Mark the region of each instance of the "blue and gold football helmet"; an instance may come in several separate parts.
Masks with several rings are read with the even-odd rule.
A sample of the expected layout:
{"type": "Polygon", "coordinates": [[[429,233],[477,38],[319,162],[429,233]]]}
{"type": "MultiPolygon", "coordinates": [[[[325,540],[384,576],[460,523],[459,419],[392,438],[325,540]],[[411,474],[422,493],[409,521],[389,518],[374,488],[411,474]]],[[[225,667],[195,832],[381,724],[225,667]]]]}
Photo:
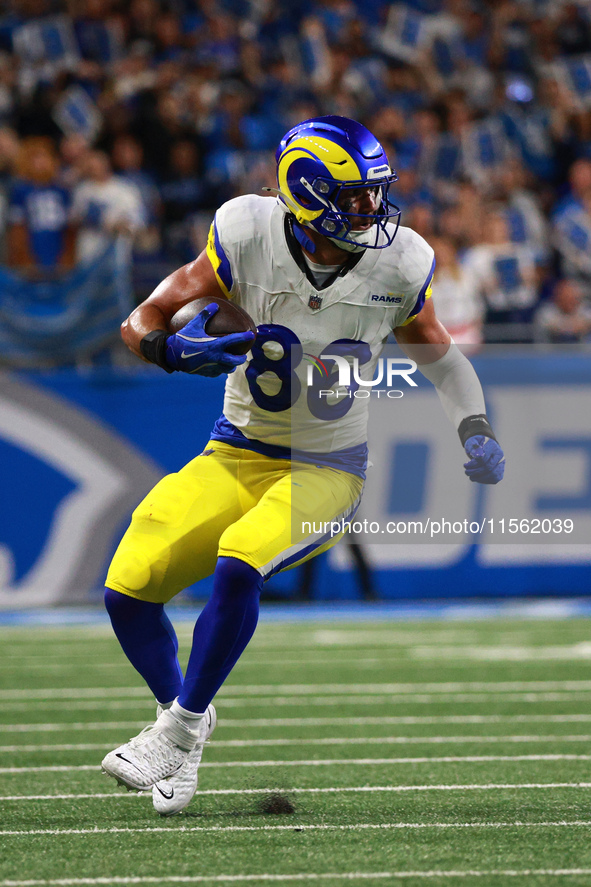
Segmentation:
{"type": "Polygon", "coordinates": [[[381,249],[391,244],[397,232],[400,219],[400,209],[389,202],[388,189],[397,179],[396,173],[391,169],[383,147],[367,128],[354,120],[338,116],[323,116],[309,119],[292,128],[281,141],[276,153],[278,188],[279,197],[301,226],[310,228],[334,241],[341,247],[349,251],[364,249],[381,249]],[[346,189],[356,192],[365,188],[373,190],[373,206],[377,209],[372,215],[346,211],[346,189]],[[353,229],[352,220],[357,228],[370,220],[371,225],[358,230],[353,229]]]}

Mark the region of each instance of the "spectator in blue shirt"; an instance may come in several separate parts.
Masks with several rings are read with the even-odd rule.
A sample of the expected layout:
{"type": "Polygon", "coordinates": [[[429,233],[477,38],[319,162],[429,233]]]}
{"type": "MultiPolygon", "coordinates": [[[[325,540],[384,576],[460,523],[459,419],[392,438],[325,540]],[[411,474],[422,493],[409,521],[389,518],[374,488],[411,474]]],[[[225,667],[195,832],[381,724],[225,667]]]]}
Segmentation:
{"type": "Polygon", "coordinates": [[[123,134],[116,137],[113,144],[112,153],[112,159],[114,171],[121,179],[134,185],[139,191],[144,205],[146,221],[148,225],[158,224],[161,213],[161,203],[160,194],[154,177],[144,169],[144,153],[141,144],[133,135],[123,134]]]}
{"type": "Polygon", "coordinates": [[[79,5],[79,13],[74,19],[74,30],[78,46],[82,59],[106,65],[111,63],[120,57],[122,37],[121,29],[117,27],[116,21],[112,18],[109,0],[84,0],[79,5]]]}
{"type": "Polygon", "coordinates": [[[191,240],[191,224],[193,215],[206,208],[214,209],[215,197],[210,188],[199,172],[200,157],[194,142],[187,140],[180,140],[172,146],[169,173],[160,188],[163,204],[164,238],[168,254],[176,257],[180,261],[187,262],[195,258],[191,240]]]}
{"type": "Polygon", "coordinates": [[[9,265],[36,274],[63,270],[71,267],[74,260],[74,233],[69,221],[71,197],[69,191],[58,182],[58,157],[51,140],[41,137],[31,137],[23,141],[17,167],[17,176],[11,190],[8,212],[7,260],[9,265]]]}
{"type": "Polygon", "coordinates": [[[556,344],[574,344],[582,342],[588,342],[591,335],[591,307],[583,301],[582,288],[576,280],[565,278],[556,283],[551,300],[543,304],[536,313],[535,322],[536,340],[556,344]]]}
{"type": "Polygon", "coordinates": [[[578,159],[569,170],[570,193],[556,205],[553,215],[553,240],[559,256],[561,274],[583,281],[587,285],[591,284],[591,161],[586,159],[578,159]]]}

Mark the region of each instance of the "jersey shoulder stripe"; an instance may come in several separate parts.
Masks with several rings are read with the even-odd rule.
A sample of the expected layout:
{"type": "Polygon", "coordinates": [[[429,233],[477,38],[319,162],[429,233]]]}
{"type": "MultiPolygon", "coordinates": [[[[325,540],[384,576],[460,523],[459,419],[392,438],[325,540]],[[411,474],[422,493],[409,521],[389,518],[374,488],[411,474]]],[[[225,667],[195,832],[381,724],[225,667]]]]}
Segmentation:
{"type": "MultiPolygon", "coordinates": [[[[230,299],[237,294],[237,280],[245,256],[250,254],[256,244],[258,251],[265,244],[270,215],[277,204],[276,199],[254,195],[244,195],[226,202],[217,211],[209,233],[206,251],[222,290],[230,299]]],[[[261,256],[257,261],[257,267],[261,269],[261,256]]]]}
{"type": "Polygon", "coordinates": [[[206,250],[207,255],[210,260],[218,282],[222,290],[228,298],[231,298],[231,292],[233,285],[233,276],[230,261],[221,244],[215,218],[210,228],[206,250]]]}
{"type": "Polygon", "coordinates": [[[432,264],[428,275],[420,291],[415,304],[406,320],[400,325],[403,326],[407,325],[412,322],[422,309],[425,303],[426,299],[432,297],[432,281],[436,264],[435,258],[433,258],[432,264]]]}

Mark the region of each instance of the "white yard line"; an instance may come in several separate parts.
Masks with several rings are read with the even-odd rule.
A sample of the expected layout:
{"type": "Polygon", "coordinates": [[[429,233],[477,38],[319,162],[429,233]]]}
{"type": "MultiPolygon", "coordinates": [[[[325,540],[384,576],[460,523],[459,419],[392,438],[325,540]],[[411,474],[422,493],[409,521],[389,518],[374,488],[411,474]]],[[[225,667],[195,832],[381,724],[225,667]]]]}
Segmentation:
{"type": "MultiPolygon", "coordinates": [[[[474,784],[412,785],[308,788],[296,788],[221,789],[199,790],[198,796],[249,795],[267,795],[277,792],[285,794],[376,793],[394,793],[444,791],[461,791],[528,790],[565,788],[584,789],[591,789],[591,782],[558,782],[554,783],[526,783],[474,784]]],[[[50,794],[38,795],[14,795],[0,796],[0,801],[74,800],[75,799],[124,800],[132,798],[151,798],[151,792],[135,793],[131,792],[111,793],[50,794]]]]}
{"type": "Polygon", "coordinates": [[[310,825],[295,823],[283,825],[245,826],[174,826],[120,827],[77,829],[41,829],[19,830],[0,830],[0,836],[91,835],[107,834],[170,833],[175,835],[179,833],[260,832],[291,831],[295,832],[312,831],[337,831],[386,830],[459,829],[488,828],[494,829],[511,828],[533,828],[576,827],[591,828],[591,820],[560,820],[531,822],[516,821],[480,822],[439,822],[425,823],[421,822],[407,823],[359,823],[344,825],[332,825],[328,824],[310,825]]]}
{"type": "Polygon", "coordinates": [[[75,688],[15,689],[8,689],[0,690],[0,701],[32,699],[34,700],[55,699],[117,698],[138,697],[149,698],[150,694],[145,687],[99,687],[75,688]]]}
{"type": "MultiPolygon", "coordinates": [[[[508,681],[496,682],[474,681],[397,683],[354,683],[260,684],[232,685],[224,686],[219,694],[235,697],[276,694],[291,695],[311,695],[340,693],[345,694],[414,694],[418,692],[437,693],[449,693],[473,691],[488,692],[524,692],[558,690],[565,691],[591,691],[591,680],[553,680],[533,681],[508,681]]],[[[100,698],[149,696],[148,691],[143,687],[91,687],[83,688],[9,689],[0,690],[0,701],[31,699],[65,698],[100,698]]]]}
{"type": "MultiPolygon", "coordinates": [[[[488,637],[492,634],[498,642],[523,643],[532,638],[544,638],[549,631],[543,623],[499,626],[487,620],[476,625],[472,622],[465,625],[458,623],[452,628],[440,623],[434,627],[422,628],[411,624],[402,629],[396,617],[386,628],[382,617],[373,625],[364,621],[363,627],[358,623],[344,624],[338,628],[316,623],[269,624],[260,623],[252,648],[253,653],[266,651],[270,648],[282,649],[303,646],[314,648],[321,646],[337,647],[360,646],[404,646],[425,643],[477,643],[483,634],[488,637]]],[[[17,651],[27,644],[36,649],[45,643],[52,650],[57,640],[67,645],[69,650],[79,648],[83,651],[89,645],[98,646],[116,643],[111,626],[107,623],[83,627],[74,625],[54,628],[47,626],[29,629],[20,626],[8,629],[2,625],[7,650],[17,651]]],[[[189,621],[178,621],[173,612],[171,616],[179,641],[188,642],[192,639],[193,623],[189,621]]]]}
{"type": "Polygon", "coordinates": [[[221,723],[224,727],[239,728],[249,727],[336,726],[344,726],[348,724],[363,725],[423,725],[446,724],[491,724],[514,723],[584,723],[591,722],[591,713],[561,714],[458,715],[410,716],[373,716],[320,718],[322,717],[300,718],[267,718],[229,719],[224,717],[221,723]]]}
{"type": "Polygon", "coordinates": [[[408,705],[438,704],[445,702],[476,704],[483,703],[487,704],[493,701],[528,703],[551,702],[569,702],[590,701],[591,691],[568,691],[534,692],[529,691],[513,692],[502,691],[483,693],[469,692],[465,693],[433,694],[374,694],[366,693],[358,695],[354,693],[334,694],[327,696],[295,696],[241,697],[235,698],[223,696],[219,701],[227,708],[302,707],[324,707],[345,706],[353,699],[355,707],[394,703],[402,703],[408,705]]]}
{"type": "Polygon", "coordinates": [[[40,724],[10,724],[0,725],[0,732],[18,733],[29,732],[68,732],[69,730],[76,731],[92,731],[125,729],[129,730],[142,729],[147,723],[146,719],[142,720],[130,721],[98,722],[92,722],[86,723],[78,722],[70,724],[57,722],[40,724]]]}
{"type": "MultiPolygon", "coordinates": [[[[317,726],[345,726],[353,724],[366,726],[389,725],[482,724],[523,723],[591,723],[591,713],[574,713],[572,714],[546,714],[472,715],[407,716],[312,718],[271,718],[233,719],[223,718],[220,723],[223,728],[317,726]]],[[[28,724],[12,724],[0,725],[0,732],[20,733],[27,732],[52,732],[118,730],[142,729],[149,722],[145,719],[133,721],[91,722],[28,724]]]]}
{"type": "MultiPolygon", "coordinates": [[[[591,761],[591,754],[536,754],[532,755],[518,755],[512,756],[504,755],[417,757],[375,758],[288,760],[275,760],[208,762],[200,764],[201,768],[242,768],[265,767],[309,767],[353,765],[378,766],[403,764],[442,763],[465,763],[551,761],[591,761]]],[[[72,772],[92,770],[98,771],[98,765],[49,765],[45,766],[0,767],[0,773],[47,772],[72,772]]]]}
{"type": "MultiPolygon", "coordinates": [[[[146,698],[110,700],[76,700],[75,707],[77,711],[107,711],[124,710],[133,712],[147,710],[155,713],[154,703],[146,693],[146,698]]],[[[62,699],[50,699],[48,700],[32,700],[27,702],[7,701],[1,701],[2,712],[22,712],[46,710],[55,711],[61,711],[65,705],[62,699]]]]}
{"type": "Polygon", "coordinates": [[[464,744],[477,743],[486,744],[490,743],[569,742],[591,742],[591,735],[578,734],[558,735],[537,735],[457,736],[437,736],[423,737],[411,736],[363,737],[343,737],[291,739],[233,740],[217,741],[212,739],[212,744],[219,748],[248,747],[326,745],[380,745],[394,744],[398,745],[417,744],[464,744]]]}
{"type": "Polygon", "coordinates": [[[65,752],[76,751],[97,751],[112,748],[113,742],[108,743],[72,744],[41,745],[14,745],[0,746],[0,753],[10,754],[15,753],[65,752]]]}
{"type": "Polygon", "coordinates": [[[485,662],[530,661],[554,661],[589,660],[591,656],[591,643],[585,641],[572,644],[544,646],[526,645],[492,645],[486,644],[464,645],[458,644],[446,647],[439,645],[411,647],[408,651],[408,656],[415,660],[468,660],[485,662]]]}
{"type": "Polygon", "coordinates": [[[8,661],[4,658],[0,660],[3,673],[7,674],[14,673],[19,673],[24,670],[31,671],[36,671],[44,673],[48,671],[60,671],[71,672],[75,669],[78,675],[88,672],[93,673],[103,669],[120,671],[126,666],[123,660],[114,662],[89,660],[88,652],[86,658],[74,663],[65,653],[63,661],[49,662],[43,661],[41,657],[39,662],[21,662],[15,658],[14,662],[8,661]]]}
{"type": "Polygon", "coordinates": [[[443,693],[463,691],[486,691],[491,692],[557,690],[591,690],[591,680],[567,680],[559,681],[550,681],[458,682],[406,683],[321,683],[287,684],[233,685],[226,687],[227,694],[233,696],[243,695],[252,696],[273,694],[316,695],[321,693],[362,694],[368,693],[399,694],[406,693],[413,694],[420,690],[432,693],[443,693]]]}
{"type": "Polygon", "coordinates": [[[407,705],[427,705],[448,702],[472,704],[489,703],[493,701],[504,702],[514,702],[532,704],[542,702],[578,702],[591,700],[591,690],[578,692],[569,690],[546,692],[531,691],[511,692],[503,691],[483,693],[471,692],[442,694],[377,694],[365,693],[358,696],[354,693],[334,694],[327,696],[308,695],[304,696],[232,697],[221,695],[218,701],[227,708],[253,708],[298,707],[305,708],[346,706],[353,698],[355,707],[394,703],[401,703],[407,705]]]}
{"type": "Polygon", "coordinates": [[[240,875],[149,876],[78,878],[11,880],[0,881],[0,887],[84,887],[84,885],[132,885],[168,883],[175,884],[199,884],[273,882],[281,883],[308,882],[320,882],[328,880],[339,880],[353,882],[369,880],[462,878],[469,877],[511,877],[548,876],[555,877],[591,875],[591,869],[543,869],[445,870],[402,871],[384,872],[308,873],[274,874],[269,873],[240,875]]]}
{"type": "MultiPolygon", "coordinates": [[[[92,663],[89,663],[88,645],[75,650],[69,649],[64,653],[63,649],[55,650],[55,645],[41,653],[23,654],[23,647],[11,652],[3,648],[0,657],[3,669],[10,666],[43,667],[47,666],[67,669],[75,659],[80,666],[95,667],[120,668],[125,661],[114,640],[117,663],[104,658],[96,661],[101,652],[106,658],[107,650],[104,646],[96,648],[92,663]]],[[[280,665],[297,665],[301,668],[311,667],[317,665],[352,665],[350,652],[337,650],[331,654],[326,648],[315,651],[308,648],[305,659],[296,657],[285,659],[285,649],[276,647],[254,652],[250,650],[241,660],[241,668],[247,667],[264,668],[273,663],[280,665]]],[[[368,648],[368,655],[356,656],[354,662],[356,668],[360,663],[381,664],[384,669],[390,668],[399,660],[401,649],[409,645],[413,650],[419,644],[424,644],[424,637],[413,640],[394,643],[391,650],[385,649],[371,655],[368,648]]],[[[478,639],[462,638],[463,643],[477,645],[478,639]]],[[[506,645],[514,648],[513,639],[506,645]]],[[[449,643],[449,639],[445,638],[440,643],[449,643]]],[[[436,639],[430,639],[430,643],[436,645],[436,639]]],[[[294,652],[299,648],[291,647],[294,652]]],[[[189,635],[186,640],[191,640],[189,635]]]]}
{"type": "MultiPolygon", "coordinates": [[[[74,657],[70,654],[54,661],[48,660],[45,656],[20,658],[16,657],[0,657],[3,672],[20,672],[24,669],[35,671],[63,671],[70,672],[74,666],[79,674],[84,671],[95,672],[100,669],[116,669],[120,671],[125,661],[118,656],[116,662],[94,660],[89,664],[88,650],[85,654],[78,654],[74,657]]],[[[249,667],[260,669],[267,668],[271,665],[276,667],[297,665],[299,669],[310,668],[317,666],[341,668],[345,664],[351,666],[351,654],[326,658],[286,659],[279,650],[275,655],[269,654],[257,660],[247,658],[241,662],[241,669],[249,667]]],[[[400,658],[393,655],[392,660],[382,657],[356,657],[354,665],[355,669],[361,666],[375,667],[381,665],[385,669],[390,668],[400,658]]]]}
{"type": "MultiPolygon", "coordinates": [[[[287,739],[211,740],[211,744],[217,748],[270,747],[317,745],[321,746],[342,745],[363,745],[456,744],[536,743],[553,742],[591,742],[591,734],[520,735],[466,736],[432,736],[426,737],[412,736],[358,737],[346,737],[287,739]]],[[[6,745],[0,747],[0,753],[24,753],[86,751],[97,751],[112,748],[113,742],[101,743],[6,745]]]]}
{"type": "MultiPolygon", "coordinates": [[[[411,646],[406,655],[413,659],[465,659],[489,661],[576,660],[591,658],[591,647],[587,642],[568,646],[545,647],[504,645],[489,647],[483,645],[443,647],[436,646],[422,647],[411,646]]],[[[71,671],[73,660],[77,659],[76,668],[81,673],[102,670],[120,670],[124,661],[119,655],[116,662],[94,657],[90,663],[87,651],[59,656],[26,656],[21,658],[17,655],[0,657],[3,672],[7,673],[27,671],[71,671]]],[[[282,666],[297,665],[299,669],[319,666],[341,668],[343,664],[351,666],[351,654],[326,657],[286,658],[283,650],[270,651],[258,658],[246,656],[241,663],[241,668],[267,668],[271,665],[282,666]]],[[[383,669],[391,668],[400,655],[394,648],[389,656],[355,657],[355,667],[381,665],[383,669]]]]}

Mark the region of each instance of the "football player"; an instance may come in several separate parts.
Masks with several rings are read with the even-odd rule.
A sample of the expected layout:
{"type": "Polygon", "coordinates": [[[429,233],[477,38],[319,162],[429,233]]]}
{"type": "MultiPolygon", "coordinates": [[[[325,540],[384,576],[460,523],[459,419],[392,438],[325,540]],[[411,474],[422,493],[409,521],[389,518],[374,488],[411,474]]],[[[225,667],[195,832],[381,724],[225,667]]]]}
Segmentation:
{"type": "Polygon", "coordinates": [[[336,387],[338,357],[356,358],[364,379],[371,379],[384,342],[393,331],[401,346],[433,383],[467,453],[466,474],[478,483],[496,483],[503,477],[504,456],[487,419],[481,386],[473,369],[436,318],[429,295],[435,263],[433,250],[417,233],[399,225],[400,213],[388,197],[396,178],[381,145],[365,127],[347,118],[328,116],[307,120],[287,132],[276,154],[278,187],[274,196],[245,195],[229,201],[216,212],[206,251],[171,275],[123,323],[123,339],[135,355],[171,371],[208,375],[228,373],[223,412],[204,451],[176,474],[163,478],[136,510],[109,568],[105,600],[113,628],[127,657],[148,684],[158,703],[157,722],[103,758],[103,769],[130,790],[151,790],[155,809],[166,816],[184,809],[194,795],[203,745],[215,727],[214,697],[255,632],[262,583],[275,572],[298,564],[333,545],[340,536],[305,532],[303,526],[352,517],[360,501],[367,462],[367,399],[354,398],[355,382],[344,392],[336,387]],[[197,621],[186,675],[179,668],[176,637],[163,605],[184,588],[213,573],[213,592],[197,621]],[[167,324],[178,309],[198,297],[232,299],[254,319],[258,330],[215,338],[207,334],[207,320],[219,307],[213,302],[176,334],[170,335],[167,324]],[[324,364],[329,380],[313,370],[309,387],[306,358],[314,360],[323,353],[337,358],[324,364]],[[248,356],[238,356],[227,350],[235,343],[253,342],[248,356]],[[331,397],[320,397],[319,388],[332,390],[331,397]]]}

